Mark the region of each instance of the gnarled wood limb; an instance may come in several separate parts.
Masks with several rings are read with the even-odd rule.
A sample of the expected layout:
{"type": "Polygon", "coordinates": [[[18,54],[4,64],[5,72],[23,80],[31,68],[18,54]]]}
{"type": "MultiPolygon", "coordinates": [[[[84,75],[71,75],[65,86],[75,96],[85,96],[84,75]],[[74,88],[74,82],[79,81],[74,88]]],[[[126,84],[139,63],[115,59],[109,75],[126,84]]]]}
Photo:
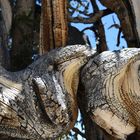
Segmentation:
{"type": "Polygon", "coordinates": [[[97,56],[91,59],[85,66],[82,70],[81,74],[82,82],[85,88],[85,96],[86,106],[86,110],[90,115],[91,117],[99,126],[103,128],[110,134],[117,138],[124,139],[130,134],[134,132],[140,128],[140,92],[139,94],[140,88],[140,76],[139,72],[140,62],[140,49],[132,48],[128,48],[120,51],[109,52],[109,51],[104,52],[97,56]]]}
{"type": "Polygon", "coordinates": [[[0,134],[8,135],[9,136],[18,138],[22,138],[39,140],[43,140],[47,138],[55,138],[71,129],[73,126],[77,117],[77,108],[76,95],[79,77],[79,71],[82,66],[86,63],[91,55],[96,53],[92,51],[85,46],[79,45],[74,46],[70,46],[52,51],[46,55],[43,56],[31,65],[22,71],[16,72],[7,72],[4,68],[0,67],[0,134]]]}
{"type": "Polygon", "coordinates": [[[91,18],[77,17],[73,17],[69,16],[68,20],[71,22],[78,23],[82,23],[91,24],[96,22],[101,19],[101,18],[105,16],[113,13],[114,12],[108,9],[104,9],[106,10],[101,10],[95,13],[88,15],[86,15],[90,17],[91,18]]]}
{"type": "Polygon", "coordinates": [[[23,71],[15,72],[9,72],[0,66],[0,134],[2,134],[18,138],[21,138],[43,140],[47,138],[55,138],[71,129],[75,122],[77,115],[77,106],[76,95],[79,78],[79,71],[82,66],[85,65],[81,73],[81,78],[86,92],[85,97],[86,110],[97,124],[103,128],[110,134],[118,138],[125,139],[127,135],[133,133],[136,129],[139,130],[140,112],[139,96],[140,86],[139,80],[140,78],[139,72],[140,56],[140,49],[125,49],[121,51],[109,52],[104,52],[98,56],[94,56],[97,52],[89,50],[86,46],[78,45],[70,46],[52,51],[46,55],[43,56],[23,71]],[[85,63],[89,60],[89,63],[85,63]]]}

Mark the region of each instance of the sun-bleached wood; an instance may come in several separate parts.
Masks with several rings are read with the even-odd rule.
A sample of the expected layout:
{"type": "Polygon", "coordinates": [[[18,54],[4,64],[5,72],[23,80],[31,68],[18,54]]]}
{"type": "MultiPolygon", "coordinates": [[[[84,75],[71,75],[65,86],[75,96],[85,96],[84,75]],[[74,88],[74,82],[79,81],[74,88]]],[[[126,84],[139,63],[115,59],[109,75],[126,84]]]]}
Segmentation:
{"type": "Polygon", "coordinates": [[[82,66],[88,61],[90,56],[96,53],[96,51],[91,51],[88,47],[80,45],[75,45],[73,46],[68,46],[64,48],[60,48],[52,51],[45,55],[44,55],[31,65],[24,70],[17,72],[7,72],[4,68],[0,66],[0,133],[5,135],[10,136],[17,138],[33,139],[38,140],[43,140],[49,138],[55,138],[59,136],[64,133],[66,133],[73,127],[77,117],[77,105],[76,96],[79,78],[79,71],[82,66]]]}
{"type": "Polygon", "coordinates": [[[85,97],[86,95],[85,101],[87,101],[86,105],[87,111],[90,115],[93,121],[95,121],[98,125],[106,130],[110,134],[117,138],[122,139],[126,139],[127,136],[140,128],[140,92],[139,94],[140,88],[140,73],[139,75],[140,67],[140,49],[135,48],[131,49],[132,48],[128,48],[119,51],[109,52],[111,51],[106,51],[93,58],[86,64],[82,70],[81,74],[82,82],[85,88],[85,97]]]}

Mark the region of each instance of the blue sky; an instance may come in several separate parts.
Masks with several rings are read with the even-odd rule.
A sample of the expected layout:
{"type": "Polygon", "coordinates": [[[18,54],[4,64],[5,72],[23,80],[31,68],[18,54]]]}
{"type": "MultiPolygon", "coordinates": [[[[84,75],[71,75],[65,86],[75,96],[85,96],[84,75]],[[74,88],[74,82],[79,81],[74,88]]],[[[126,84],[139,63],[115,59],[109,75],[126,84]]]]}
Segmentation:
{"type": "MultiPolygon", "coordinates": [[[[115,23],[119,24],[120,26],[120,23],[116,14],[110,14],[110,15],[103,17],[102,20],[104,26],[106,37],[106,39],[109,50],[118,50],[124,48],[128,47],[127,46],[127,44],[124,38],[121,38],[120,41],[120,45],[118,47],[116,46],[117,42],[118,31],[120,31],[114,27],[113,27],[109,29],[108,28],[112,25],[114,24],[113,18],[115,19],[115,23]]],[[[83,32],[88,35],[90,42],[91,40],[92,46],[92,47],[96,47],[95,36],[93,32],[89,30],[87,30],[83,32]]],[[[93,26],[91,25],[93,24],[88,24],[76,23],[72,23],[71,25],[79,29],[80,31],[87,27],[93,26]]],[[[106,9],[103,5],[102,6],[98,0],[97,0],[97,4],[99,5],[100,10],[106,9]]],[[[89,6],[89,13],[93,12],[93,10],[90,4],[89,6]]],[[[73,15],[75,16],[79,13],[77,12],[73,15]]],[[[122,36],[123,36],[122,32],[121,35],[122,36]]]]}

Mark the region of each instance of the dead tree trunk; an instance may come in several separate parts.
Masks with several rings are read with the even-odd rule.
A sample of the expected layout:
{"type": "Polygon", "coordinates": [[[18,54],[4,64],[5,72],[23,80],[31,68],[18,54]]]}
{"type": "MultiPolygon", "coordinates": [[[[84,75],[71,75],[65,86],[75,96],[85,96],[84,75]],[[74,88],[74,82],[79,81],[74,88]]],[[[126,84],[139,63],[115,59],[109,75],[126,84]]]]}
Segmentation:
{"type": "Polygon", "coordinates": [[[10,67],[10,60],[9,53],[8,48],[9,50],[8,41],[8,37],[11,29],[12,19],[12,9],[8,0],[3,1],[1,0],[0,0],[0,6],[1,10],[0,19],[0,62],[5,68],[9,69],[10,67]]]}
{"type": "Polygon", "coordinates": [[[40,26],[40,54],[44,54],[44,53],[49,51],[55,48],[62,47],[64,47],[65,46],[67,42],[68,30],[67,10],[67,1],[53,0],[43,0],[42,3],[41,23],[40,26]]]}
{"type": "Polygon", "coordinates": [[[18,138],[38,140],[55,139],[59,136],[63,134],[68,132],[74,126],[77,116],[78,109],[77,105],[76,96],[79,78],[79,71],[82,66],[88,61],[90,56],[96,53],[95,51],[90,51],[86,46],[78,45],[70,46],[52,51],[47,54],[42,56],[35,62],[24,70],[17,72],[7,72],[4,68],[0,66],[0,117],[0,134],[14,138],[18,138]]]}
{"type": "Polygon", "coordinates": [[[35,3],[35,1],[33,0],[28,1],[22,0],[17,0],[16,3],[13,15],[12,30],[11,29],[12,35],[12,46],[10,54],[11,56],[11,70],[15,71],[16,70],[20,70],[26,67],[30,64],[32,63],[32,56],[33,40],[34,22],[35,3]]]}

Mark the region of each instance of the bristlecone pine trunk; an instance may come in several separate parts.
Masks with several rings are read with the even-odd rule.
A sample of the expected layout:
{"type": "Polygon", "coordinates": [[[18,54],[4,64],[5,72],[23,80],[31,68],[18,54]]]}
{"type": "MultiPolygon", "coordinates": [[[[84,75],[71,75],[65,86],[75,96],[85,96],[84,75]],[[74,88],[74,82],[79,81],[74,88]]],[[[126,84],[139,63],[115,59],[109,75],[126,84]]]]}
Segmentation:
{"type": "MultiPolygon", "coordinates": [[[[0,131],[2,134],[28,139],[45,139],[45,136],[56,136],[64,130],[69,130],[73,125],[76,114],[77,105],[75,102],[75,93],[77,86],[78,79],[76,78],[80,68],[83,65],[88,61],[90,52],[85,46],[72,46],[65,49],[64,48],[57,51],[53,51],[49,54],[44,56],[26,69],[20,72],[14,73],[7,72],[1,66],[0,71],[0,82],[1,116],[0,118],[3,125],[0,127],[0,131]],[[63,110],[64,111],[62,115],[56,113],[63,110]],[[69,96],[64,96],[66,91],[69,93],[69,96]],[[47,95],[43,93],[47,91],[47,95]],[[62,122],[59,121],[63,118],[62,122]],[[88,57],[86,56],[88,51],[88,57]],[[58,94],[52,94],[53,92],[58,94]],[[74,97],[72,96],[74,91],[74,97]],[[68,125],[64,128],[67,123],[68,125]],[[29,132],[28,134],[25,130],[29,132]]],[[[66,45],[68,33],[67,22],[67,2],[59,0],[42,0],[42,11],[40,29],[40,54],[43,54],[55,48],[61,47],[66,45]]],[[[127,41],[129,47],[139,47],[140,25],[139,20],[139,11],[137,5],[139,5],[139,0],[131,1],[132,0],[126,1],[104,0],[100,0],[102,4],[109,8],[117,14],[121,22],[122,30],[127,41]]],[[[31,21],[35,19],[34,18],[32,11],[34,11],[34,1],[17,0],[17,9],[14,16],[15,20],[13,23],[13,43],[12,56],[15,60],[14,52],[15,54],[21,44],[23,48],[28,46],[28,52],[31,53],[32,49],[32,39],[31,38],[33,29],[31,29],[33,26],[31,21]],[[21,25],[18,21],[24,22],[28,18],[27,23],[21,25]],[[27,39],[31,39],[28,44],[23,41],[27,39]]],[[[86,130],[86,140],[114,140],[117,138],[110,136],[98,126],[94,124],[86,111],[87,107],[85,99],[87,98],[84,93],[84,89],[81,83],[79,87],[78,101],[83,117],[86,130]]],[[[127,138],[132,140],[140,138],[136,135],[127,138]]],[[[31,54],[27,54],[27,61],[31,63],[31,54]]],[[[13,70],[17,69],[14,62],[12,62],[13,70]]],[[[100,64],[99,57],[98,57],[96,65],[100,64]]],[[[90,63],[86,64],[88,68],[90,63]]],[[[98,105],[95,101],[93,104],[98,105]]],[[[116,57],[114,61],[118,61],[116,57]]],[[[21,61],[17,60],[18,64],[21,61]]],[[[25,62],[24,67],[27,65],[25,62]]],[[[86,77],[82,76],[81,79],[86,77]]],[[[88,84],[87,80],[85,84],[88,84]]],[[[137,50],[134,51],[136,54],[137,50]]]]}

